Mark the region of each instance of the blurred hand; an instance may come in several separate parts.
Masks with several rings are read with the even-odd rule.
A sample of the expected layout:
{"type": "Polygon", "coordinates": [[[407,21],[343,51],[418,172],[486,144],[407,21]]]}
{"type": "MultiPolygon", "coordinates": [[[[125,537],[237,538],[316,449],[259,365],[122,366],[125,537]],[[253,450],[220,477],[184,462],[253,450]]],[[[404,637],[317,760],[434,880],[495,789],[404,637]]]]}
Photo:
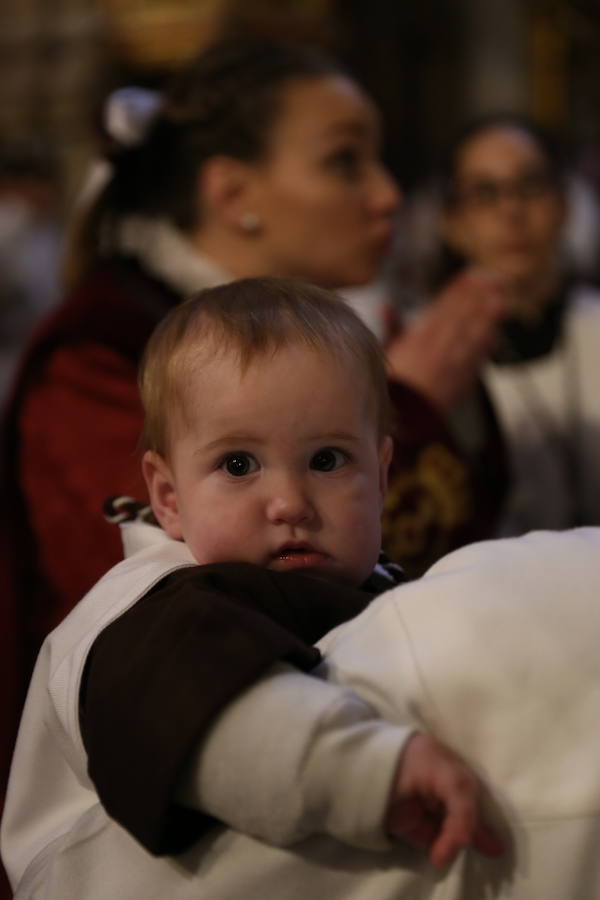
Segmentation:
{"type": "Polygon", "coordinates": [[[442,409],[448,409],[472,389],[482,365],[493,349],[497,338],[498,325],[510,311],[511,300],[507,289],[500,278],[474,269],[468,269],[458,275],[437,295],[418,319],[386,347],[388,374],[392,380],[408,383],[420,391],[442,409]]]}
{"type": "Polygon", "coordinates": [[[461,850],[468,845],[487,856],[495,857],[502,854],[503,848],[497,837],[481,823],[479,809],[479,784],[475,775],[455,754],[428,735],[415,733],[409,740],[400,759],[385,822],[387,834],[427,850],[431,862],[439,868],[450,864],[461,850]]]}

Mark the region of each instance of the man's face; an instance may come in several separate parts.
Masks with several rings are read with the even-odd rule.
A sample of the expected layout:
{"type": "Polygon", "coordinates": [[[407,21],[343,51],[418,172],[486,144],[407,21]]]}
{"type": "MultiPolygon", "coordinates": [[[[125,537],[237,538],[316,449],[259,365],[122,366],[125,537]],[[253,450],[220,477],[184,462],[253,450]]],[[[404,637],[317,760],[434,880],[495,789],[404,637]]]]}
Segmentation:
{"type": "Polygon", "coordinates": [[[298,569],[357,586],[369,576],[380,549],[380,518],[391,440],[377,441],[372,395],[364,374],[350,364],[295,344],[256,359],[243,374],[237,361],[226,355],[210,361],[191,376],[188,387],[186,423],[173,433],[168,464],[153,454],[146,454],[144,465],[154,510],[163,526],[173,538],[185,540],[199,564],[240,560],[280,571],[298,569]]]}
{"type": "Polygon", "coordinates": [[[446,235],[451,245],[470,262],[518,283],[541,277],[554,260],[565,213],[564,197],[550,171],[542,150],[531,136],[515,127],[502,125],[493,127],[474,136],[464,145],[458,155],[455,177],[456,202],[447,215],[446,235]]]}

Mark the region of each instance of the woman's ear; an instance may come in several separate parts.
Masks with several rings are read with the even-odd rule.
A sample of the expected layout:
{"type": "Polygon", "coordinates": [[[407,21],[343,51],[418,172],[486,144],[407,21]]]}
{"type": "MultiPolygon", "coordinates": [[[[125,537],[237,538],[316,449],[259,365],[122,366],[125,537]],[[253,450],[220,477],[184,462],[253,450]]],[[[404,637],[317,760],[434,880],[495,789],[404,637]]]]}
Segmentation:
{"type": "Polygon", "coordinates": [[[382,441],[379,450],[379,481],[380,499],[382,506],[385,499],[388,483],[388,472],[393,453],[393,440],[390,435],[386,435],[382,441]]]}
{"type": "Polygon", "coordinates": [[[145,451],[142,461],[142,470],[154,514],[163,528],[169,536],[177,540],[182,540],[183,536],[179,516],[177,495],[173,477],[170,467],[160,455],[152,451],[145,451]]]}
{"type": "Polygon", "coordinates": [[[246,223],[250,221],[250,215],[257,223],[259,219],[255,209],[254,170],[251,164],[226,156],[216,156],[206,161],[199,172],[199,193],[202,198],[202,205],[212,219],[238,231],[249,231],[246,223]]]}

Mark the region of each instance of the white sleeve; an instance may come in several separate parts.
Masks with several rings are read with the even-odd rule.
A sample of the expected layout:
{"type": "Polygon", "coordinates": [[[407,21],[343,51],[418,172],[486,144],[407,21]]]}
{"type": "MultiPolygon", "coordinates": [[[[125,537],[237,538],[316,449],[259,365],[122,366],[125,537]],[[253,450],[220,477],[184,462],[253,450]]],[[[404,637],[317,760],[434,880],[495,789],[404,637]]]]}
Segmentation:
{"type": "Polygon", "coordinates": [[[275,845],[287,846],[315,833],[324,833],[357,847],[384,851],[391,846],[382,829],[391,785],[400,753],[413,729],[384,722],[370,706],[350,690],[302,673],[284,664],[277,664],[269,674],[239,696],[217,718],[207,737],[200,744],[178,786],[177,801],[211,814],[232,827],[275,845]]]}

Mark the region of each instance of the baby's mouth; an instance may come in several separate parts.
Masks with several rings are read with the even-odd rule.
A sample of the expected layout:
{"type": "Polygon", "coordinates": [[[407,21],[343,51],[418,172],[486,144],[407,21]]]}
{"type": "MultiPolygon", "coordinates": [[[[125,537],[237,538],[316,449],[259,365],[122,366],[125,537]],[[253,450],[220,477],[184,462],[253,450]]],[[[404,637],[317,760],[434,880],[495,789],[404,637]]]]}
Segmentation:
{"type": "Polygon", "coordinates": [[[328,555],[314,548],[308,544],[297,544],[284,544],[272,554],[271,559],[270,567],[283,570],[297,568],[316,568],[322,565],[328,559],[328,555]]]}

